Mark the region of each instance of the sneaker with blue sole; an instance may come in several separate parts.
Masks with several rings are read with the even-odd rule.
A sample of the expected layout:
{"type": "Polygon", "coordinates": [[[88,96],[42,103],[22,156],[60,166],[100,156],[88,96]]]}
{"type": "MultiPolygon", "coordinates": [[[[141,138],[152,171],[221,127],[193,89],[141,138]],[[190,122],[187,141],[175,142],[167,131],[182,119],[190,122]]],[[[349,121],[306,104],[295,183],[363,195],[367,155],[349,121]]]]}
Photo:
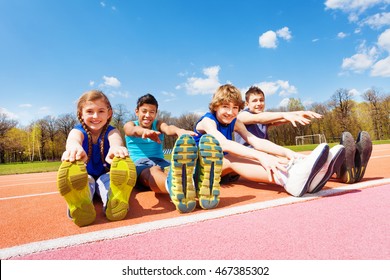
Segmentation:
{"type": "Polygon", "coordinates": [[[198,156],[198,149],[195,141],[191,135],[183,134],[176,140],[175,145],[172,151],[171,164],[167,179],[167,187],[170,197],[176,208],[181,213],[188,213],[193,211],[196,206],[196,192],[193,180],[193,176],[198,156]]]}
{"type": "Polygon", "coordinates": [[[63,161],[61,164],[57,174],[57,185],[59,192],[64,198],[68,207],[68,214],[75,224],[80,227],[92,224],[96,218],[96,212],[93,204],[88,181],[88,176],[84,162],[80,161],[77,161],[73,163],[68,161],[63,161]]]}
{"type": "Polygon", "coordinates": [[[204,209],[211,209],[216,208],[220,200],[220,185],[223,161],[223,152],[218,140],[213,136],[209,134],[204,134],[199,141],[199,155],[196,178],[197,184],[197,190],[199,205],[204,209]]]}
{"type": "Polygon", "coordinates": [[[129,201],[130,195],[135,185],[137,179],[136,168],[133,162],[129,157],[123,158],[114,157],[111,164],[110,173],[110,187],[107,204],[105,211],[106,217],[111,221],[116,221],[121,220],[125,218],[128,212],[129,208],[129,201]]]}
{"type": "Polygon", "coordinates": [[[356,142],[355,166],[356,170],[355,177],[355,182],[357,182],[361,181],[364,176],[366,168],[372,152],[372,142],[369,133],[365,131],[361,131],[358,135],[356,142]]]}
{"type": "Polygon", "coordinates": [[[317,146],[308,156],[296,162],[289,167],[286,176],[287,178],[284,187],[287,192],[293,196],[300,197],[304,195],[308,190],[311,183],[313,179],[321,169],[326,162],[328,158],[329,151],[329,147],[326,143],[322,143],[317,146]]]}
{"type": "Polygon", "coordinates": [[[339,169],[345,157],[345,149],[343,145],[336,145],[330,149],[327,161],[321,169],[313,179],[308,189],[308,193],[315,193],[320,191],[324,187],[326,183],[335,172],[335,170],[339,169]]]}

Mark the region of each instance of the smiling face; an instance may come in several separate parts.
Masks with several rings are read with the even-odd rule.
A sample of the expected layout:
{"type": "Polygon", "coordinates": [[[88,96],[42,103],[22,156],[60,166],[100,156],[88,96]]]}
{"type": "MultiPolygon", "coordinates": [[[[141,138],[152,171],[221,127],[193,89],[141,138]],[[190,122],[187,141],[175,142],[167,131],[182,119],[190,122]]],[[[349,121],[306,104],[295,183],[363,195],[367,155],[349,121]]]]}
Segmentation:
{"type": "Polygon", "coordinates": [[[246,105],[251,113],[260,113],[264,111],[265,105],[265,98],[263,94],[251,94],[249,97],[248,101],[246,101],[246,105]]]}
{"type": "Polygon", "coordinates": [[[102,99],[97,99],[93,101],[86,101],[82,107],[81,112],[81,117],[85,124],[89,129],[91,133],[99,136],[103,128],[111,117],[112,115],[112,110],[108,107],[106,102],[102,99]]]}
{"type": "Polygon", "coordinates": [[[137,115],[140,126],[144,128],[151,129],[153,122],[155,119],[157,115],[157,109],[156,105],[144,103],[135,110],[136,115],[137,115]]]}
{"type": "Polygon", "coordinates": [[[226,125],[231,123],[237,116],[239,111],[244,108],[244,103],[242,99],[241,92],[237,88],[230,84],[226,84],[219,87],[214,94],[212,99],[209,105],[210,112],[215,113],[217,118],[219,122],[226,125]]]}
{"type": "Polygon", "coordinates": [[[216,117],[221,124],[227,125],[231,123],[237,116],[240,110],[240,106],[237,105],[231,102],[227,102],[229,103],[224,103],[220,105],[215,109],[216,115],[216,117]]]}

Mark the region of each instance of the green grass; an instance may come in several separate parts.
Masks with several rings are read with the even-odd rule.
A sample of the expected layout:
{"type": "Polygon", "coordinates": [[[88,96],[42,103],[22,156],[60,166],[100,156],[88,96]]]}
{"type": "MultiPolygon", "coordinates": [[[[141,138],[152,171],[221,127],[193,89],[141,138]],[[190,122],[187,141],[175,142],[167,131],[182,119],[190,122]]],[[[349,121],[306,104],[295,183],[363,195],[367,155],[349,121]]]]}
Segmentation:
{"type": "MultiPolygon", "coordinates": [[[[33,173],[46,172],[57,171],[61,163],[62,162],[50,162],[47,161],[43,162],[14,163],[10,164],[0,164],[0,175],[20,174],[33,173]]],[[[312,151],[318,144],[312,144],[314,145],[287,146],[285,147],[297,152],[312,151]]],[[[382,140],[378,141],[373,141],[373,145],[386,144],[390,144],[390,140],[382,140]]],[[[164,158],[170,162],[170,155],[164,155],[164,158]]],[[[339,143],[329,143],[329,146],[332,147],[339,143]]]]}
{"type": "MultiPolygon", "coordinates": [[[[315,149],[318,145],[319,144],[308,144],[306,145],[301,145],[295,146],[297,145],[289,146],[285,146],[285,147],[294,151],[297,152],[311,151],[315,149]]],[[[331,148],[340,143],[328,143],[329,147],[331,148]]]]}
{"type": "Polygon", "coordinates": [[[382,144],[390,144],[390,139],[386,140],[377,140],[373,141],[374,146],[375,145],[382,144]]]}
{"type": "Polygon", "coordinates": [[[61,163],[60,161],[56,162],[52,162],[44,161],[42,162],[34,162],[16,163],[4,164],[0,164],[0,175],[20,174],[33,173],[48,172],[53,171],[57,171],[61,163]]]}

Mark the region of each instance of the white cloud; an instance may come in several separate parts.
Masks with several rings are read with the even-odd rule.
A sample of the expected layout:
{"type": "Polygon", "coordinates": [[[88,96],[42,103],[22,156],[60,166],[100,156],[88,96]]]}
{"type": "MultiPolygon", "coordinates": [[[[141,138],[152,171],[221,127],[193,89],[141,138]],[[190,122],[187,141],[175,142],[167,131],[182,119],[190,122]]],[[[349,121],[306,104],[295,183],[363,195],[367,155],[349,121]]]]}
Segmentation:
{"type": "Polygon", "coordinates": [[[366,25],[373,29],[378,29],[385,26],[389,26],[390,24],[390,13],[379,13],[381,14],[376,14],[372,16],[370,16],[361,21],[360,25],[366,25]]]}
{"type": "Polygon", "coordinates": [[[347,34],[343,32],[339,32],[337,35],[338,38],[342,39],[348,36],[347,35],[347,34]]]}
{"type": "Polygon", "coordinates": [[[349,90],[349,93],[353,96],[357,97],[360,96],[360,92],[356,89],[353,89],[349,90]]]}
{"type": "Polygon", "coordinates": [[[349,22],[353,23],[357,23],[359,21],[359,17],[358,14],[354,13],[352,13],[348,15],[348,18],[349,22]]]}
{"type": "Polygon", "coordinates": [[[12,112],[11,112],[5,108],[0,107],[0,114],[4,114],[5,115],[9,118],[14,120],[19,119],[19,116],[16,114],[12,112]]]}
{"type": "MultiPolygon", "coordinates": [[[[203,70],[203,74],[207,77],[205,78],[193,77],[187,78],[187,82],[183,85],[186,89],[187,93],[191,95],[202,94],[213,94],[215,91],[220,85],[218,75],[220,70],[220,66],[211,66],[213,67],[204,68],[203,70]]],[[[181,89],[181,86],[176,87],[181,89]]]]}
{"type": "Polygon", "coordinates": [[[373,65],[371,73],[372,77],[373,76],[390,77],[390,56],[387,57],[387,58],[380,60],[373,65]]]}
{"type": "Polygon", "coordinates": [[[289,98],[285,98],[279,103],[279,107],[287,107],[289,103],[289,98]]]}
{"type": "Polygon", "coordinates": [[[262,34],[259,38],[259,45],[263,48],[276,48],[277,46],[277,35],[274,31],[270,30],[262,34]]]}
{"type": "Polygon", "coordinates": [[[383,49],[390,53],[390,29],[387,29],[379,36],[378,41],[378,45],[383,49]]]}
{"type": "Polygon", "coordinates": [[[390,0],[326,0],[325,3],[326,9],[341,10],[344,12],[351,13],[359,13],[359,14],[367,10],[368,9],[377,5],[385,5],[390,3],[390,0]]]}
{"type": "Polygon", "coordinates": [[[390,29],[387,29],[379,36],[377,44],[382,50],[386,51],[388,56],[384,58],[377,61],[373,66],[371,70],[371,76],[373,76],[390,77],[390,55],[389,57],[390,51],[390,29]]]}
{"type": "Polygon", "coordinates": [[[281,38],[287,41],[290,41],[292,37],[291,32],[288,27],[284,27],[276,31],[274,31],[270,30],[266,32],[259,36],[259,43],[260,47],[265,48],[276,48],[278,44],[278,38],[281,38]]]}
{"type": "Polygon", "coordinates": [[[378,51],[377,47],[372,47],[370,48],[366,47],[366,43],[364,40],[358,47],[357,53],[348,58],[344,58],[342,64],[341,68],[347,71],[352,71],[356,73],[361,73],[370,68],[375,62],[378,58],[378,51]]]}
{"type": "Polygon", "coordinates": [[[289,84],[289,82],[287,81],[278,80],[277,82],[279,85],[280,86],[280,90],[279,95],[282,96],[286,96],[290,95],[298,93],[297,92],[297,90],[295,86],[289,84]]]}
{"type": "MultiPolygon", "coordinates": [[[[297,93],[297,88],[289,83],[289,81],[279,80],[275,81],[267,82],[261,82],[257,84],[254,85],[258,87],[264,92],[266,96],[277,94],[281,96],[287,96],[292,95],[297,93]]],[[[244,95],[247,89],[243,92],[244,95]]]]}
{"type": "Polygon", "coordinates": [[[113,87],[117,88],[121,86],[121,82],[116,78],[115,77],[111,77],[103,76],[104,83],[103,86],[113,87]]]}
{"type": "Polygon", "coordinates": [[[89,86],[93,87],[95,85],[95,81],[90,80],[92,81],[89,82],[89,86]]]}
{"type": "Polygon", "coordinates": [[[368,54],[362,53],[358,53],[348,58],[343,58],[342,68],[346,70],[350,70],[355,72],[360,73],[369,68],[373,65],[374,61],[373,60],[368,54]]]}
{"type": "MultiPolygon", "coordinates": [[[[357,73],[362,73],[369,69],[371,77],[372,76],[390,77],[390,29],[386,29],[383,33],[378,35],[378,41],[370,47],[365,46],[366,42],[364,41],[357,49],[356,53],[342,60],[341,68],[346,72],[339,74],[345,74],[350,71],[357,73]]],[[[327,0],[325,3],[326,9],[340,10],[348,15],[350,22],[354,22],[357,26],[354,33],[359,34],[363,33],[362,27],[367,26],[375,32],[381,28],[390,25],[390,12],[373,12],[374,8],[378,11],[387,9],[388,5],[390,4],[390,0],[327,0]],[[358,18],[364,11],[367,16],[359,22],[358,18]]],[[[343,33],[339,33],[338,37],[341,38],[345,37],[343,33]]]]}
{"type": "Polygon", "coordinates": [[[291,32],[288,27],[283,27],[283,28],[277,31],[276,33],[279,37],[284,39],[288,41],[290,41],[292,37],[291,32]]]}
{"type": "Polygon", "coordinates": [[[342,64],[342,69],[348,71],[352,71],[356,73],[361,73],[368,69],[372,70],[370,71],[371,76],[390,77],[390,55],[389,57],[390,49],[390,29],[386,29],[378,38],[377,47],[366,48],[364,41],[359,47],[357,53],[348,58],[344,58],[342,64]],[[379,58],[380,53],[387,52],[387,55],[383,58],[379,58]]]}

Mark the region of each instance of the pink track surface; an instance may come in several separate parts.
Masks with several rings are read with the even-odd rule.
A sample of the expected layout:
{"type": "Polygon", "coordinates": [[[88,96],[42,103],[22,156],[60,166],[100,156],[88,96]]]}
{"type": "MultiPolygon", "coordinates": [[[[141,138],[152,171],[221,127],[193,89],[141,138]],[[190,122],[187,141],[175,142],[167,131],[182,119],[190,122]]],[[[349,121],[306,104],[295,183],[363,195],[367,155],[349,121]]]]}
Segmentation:
{"type": "Polygon", "coordinates": [[[173,228],[163,229],[113,240],[109,240],[30,255],[26,259],[74,259],[77,255],[77,259],[161,259],[217,259],[265,259],[273,260],[290,259],[296,260],[319,259],[335,260],[340,259],[358,259],[373,260],[390,258],[390,224],[388,219],[390,215],[390,184],[305,202],[286,205],[197,223],[173,228]]]}

